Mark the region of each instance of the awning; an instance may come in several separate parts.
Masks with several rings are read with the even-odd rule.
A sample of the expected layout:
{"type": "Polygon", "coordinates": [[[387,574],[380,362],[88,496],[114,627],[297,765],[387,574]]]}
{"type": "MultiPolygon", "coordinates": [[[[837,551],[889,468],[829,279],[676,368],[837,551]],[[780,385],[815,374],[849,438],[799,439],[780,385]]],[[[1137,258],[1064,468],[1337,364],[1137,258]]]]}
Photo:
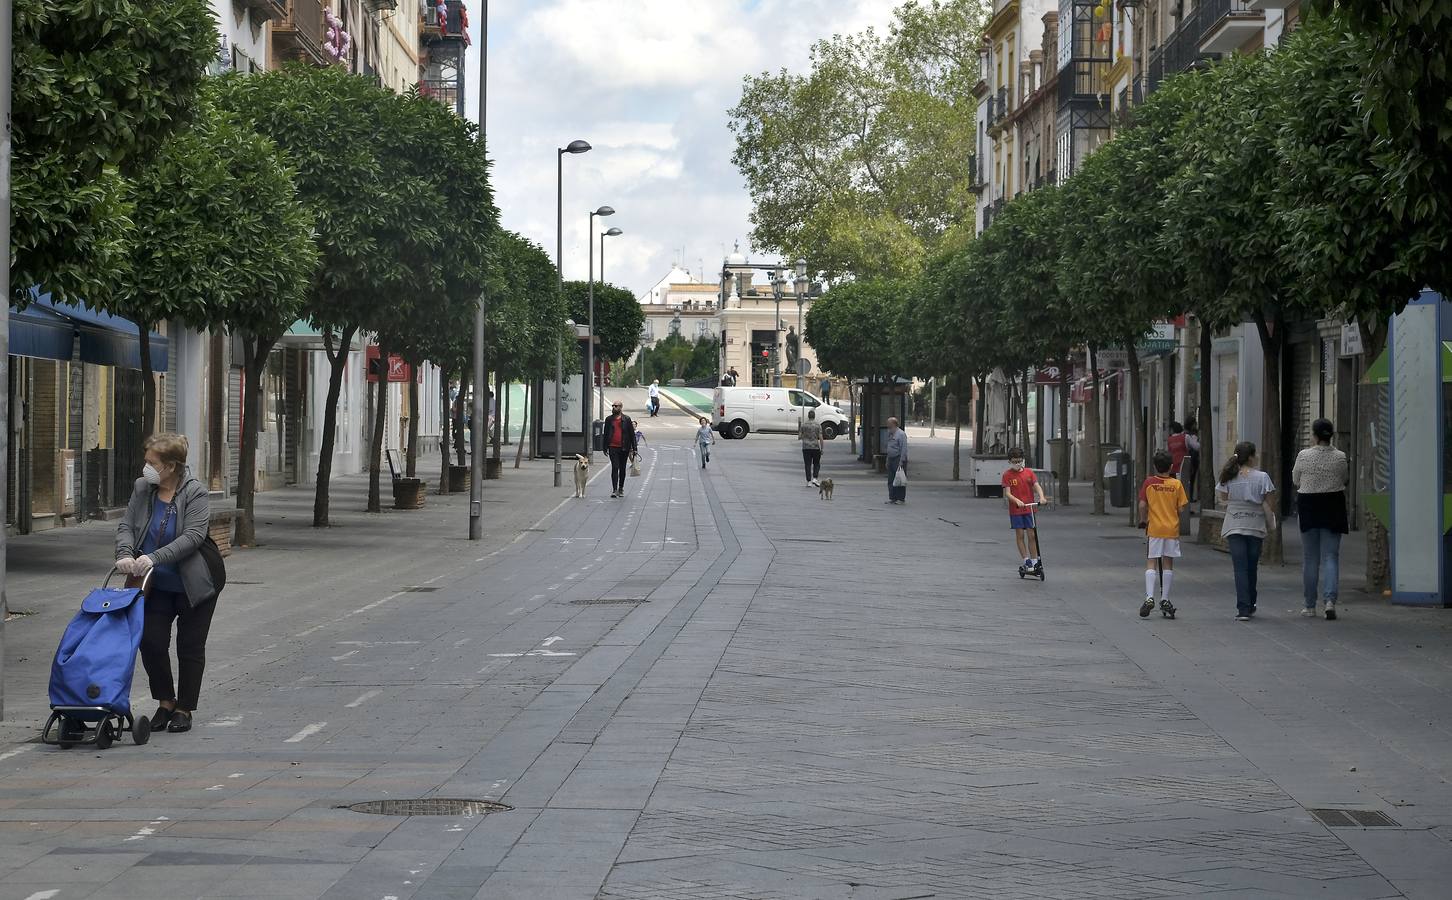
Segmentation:
{"type": "MultiPolygon", "coordinates": [[[[68,321],[73,329],[80,337],[80,360],[87,363],[133,369],[141,369],[139,327],[128,320],[101,311],[93,310],[84,304],[65,304],[54,301],[50,295],[32,287],[32,302],[26,312],[55,315],[68,321]]],[[[157,332],[150,332],[149,340],[152,369],[156,372],[167,372],[169,368],[169,340],[157,332]]],[[[70,353],[60,357],[50,356],[44,358],[70,359],[70,353]]],[[[20,352],[12,348],[12,353],[20,352]]]]}
{"type": "Polygon", "coordinates": [[[321,351],[326,349],[320,332],[304,320],[296,320],[280,338],[277,344],[279,348],[321,351]]]}
{"type": "Polygon", "coordinates": [[[72,359],[74,330],[72,321],[48,309],[31,306],[24,311],[10,310],[9,327],[9,354],[17,356],[66,361],[72,359]]]}

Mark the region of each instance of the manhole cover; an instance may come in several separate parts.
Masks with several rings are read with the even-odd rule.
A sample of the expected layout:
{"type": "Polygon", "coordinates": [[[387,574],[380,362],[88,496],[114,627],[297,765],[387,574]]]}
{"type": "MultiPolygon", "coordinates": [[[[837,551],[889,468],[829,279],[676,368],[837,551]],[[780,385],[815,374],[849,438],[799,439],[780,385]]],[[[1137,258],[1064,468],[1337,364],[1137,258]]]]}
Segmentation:
{"type": "Polygon", "coordinates": [[[500,803],[483,800],[451,799],[394,799],[359,802],[344,808],[361,813],[392,816],[458,816],[470,818],[496,812],[511,811],[513,807],[500,803]]]}
{"type": "Polygon", "coordinates": [[[640,604],[650,602],[644,598],[596,598],[594,599],[582,599],[570,601],[571,605],[617,605],[640,604]]]}
{"type": "Polygon", "coordinates": [[[1399,827],[1398,823],[1385,814],[1378,811],[1328,808],[1314,808],[1307,810],[1327,827],[1399,827]]]}

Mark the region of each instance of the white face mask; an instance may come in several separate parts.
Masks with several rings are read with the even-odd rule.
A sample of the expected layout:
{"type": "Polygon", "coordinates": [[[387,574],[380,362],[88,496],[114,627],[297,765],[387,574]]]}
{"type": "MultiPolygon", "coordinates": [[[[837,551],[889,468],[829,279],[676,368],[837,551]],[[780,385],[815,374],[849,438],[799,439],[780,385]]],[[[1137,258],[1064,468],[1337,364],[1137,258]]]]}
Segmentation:
{"type": "Polygon", "coordinates": [[[161,479],[161,473],[154,467],[148,463],[143,467],[142,476],[145,481],[154,486],[160,485],[161,479]]]}
{"type": "Polygon", "coordinates": [[[1015,462],[1011,464],[1011,468],[1015,471],[1019,471],[1023,470],[1025,466],[1023,462],[1015,462]]]}

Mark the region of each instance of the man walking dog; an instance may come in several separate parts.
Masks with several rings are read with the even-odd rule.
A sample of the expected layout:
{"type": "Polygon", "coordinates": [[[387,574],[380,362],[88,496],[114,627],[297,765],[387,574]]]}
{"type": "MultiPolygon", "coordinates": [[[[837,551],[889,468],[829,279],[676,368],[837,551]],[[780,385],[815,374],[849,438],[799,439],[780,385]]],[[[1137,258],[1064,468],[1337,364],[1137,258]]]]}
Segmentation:
{"type": "Polygon", "coordinates": [[[635,427],[633,421],[622,412],[622,403],[618,401],[612,403],[611,415],[604,420],[603,436],[604,446],[611,465],[612,498],[624,497],[628,460],[636,445],[635,427]]]}

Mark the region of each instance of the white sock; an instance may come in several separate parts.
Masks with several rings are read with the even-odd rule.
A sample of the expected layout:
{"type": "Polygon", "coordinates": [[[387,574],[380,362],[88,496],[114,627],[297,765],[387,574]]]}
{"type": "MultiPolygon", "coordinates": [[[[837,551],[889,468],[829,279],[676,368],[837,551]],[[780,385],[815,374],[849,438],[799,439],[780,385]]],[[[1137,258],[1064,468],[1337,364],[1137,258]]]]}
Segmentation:
{"type": "Polygon", "coordinates": [[[1157,578],[1157,572],[1153,570],[1146,570],[1144,573],[1144,580],[1146,597],[1153,597],[1155,593],[1156,582],[1157,578]]]}
{"type": "Polygon", "coordinates": [[[1169,600],[1173,577],[1173,570],[1167,570],[1163,572],[1163,578],[1161,600],[1169,600]]]}

